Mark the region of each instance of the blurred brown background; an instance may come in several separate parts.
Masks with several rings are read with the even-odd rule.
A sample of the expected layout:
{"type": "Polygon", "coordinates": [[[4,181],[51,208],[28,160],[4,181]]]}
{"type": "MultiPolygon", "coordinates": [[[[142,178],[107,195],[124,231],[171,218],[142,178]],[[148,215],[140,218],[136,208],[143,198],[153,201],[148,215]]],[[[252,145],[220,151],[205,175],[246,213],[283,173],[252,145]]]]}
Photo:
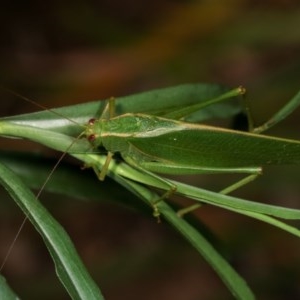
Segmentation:
{"type": "MultiPolygon", "coordinates": [[[[247,0],[207,1],[152,0],[96,1],[12,1],[1,5],[0,17],[0,83],[48,107],[52,107],[133,93],[150,89],[190,82],[212,82],[233,86],[244,85],[248,91],[248,96],[255,119],[259,123],[267,119],[300,89],[299,71],[300,67],[300,4],[295,0],[253,1],[247,0]]],[[[230,295],[208,265],[179,237],[170,230],[137,213],[95,203],[88,204],[62,199],[62,204],[52,208],[69,230],[94,277],[109,299],[232,299],[230,295]]],[[[298,239],[262,223],[206,206],[199,215],[225,245],[227,257],[248,282],[260,299],[300,299],[300,243],[298,239]]],[[[9,273],[15,276],[15,286],[30,299],[68,299],[55,279],[51,262],[41,260],[48,254],[37,254],[44,247],[37,237],[27,237],[32,230],[27,225],[25,237],[20,239],[9,273]],[[37,243],[38,250],[32,250],[32,243],[37,243]]],[[[299,207],[299,167],[266,169],[264,176],[235,194],[246,198],[275,204],[299,207]]],[[[39,110],[22,100],[1,91],[1,116],[39,110]]],[[[4,252],[22,217],[16,208],[9,216],[3,216],[8,223],[1,228],[1,254],[4,252]]],[[[300,109],[271,134],[299,138],[299,123],[300,109]]],[[[218,189],[227,179],[193,179],[194,184],[218,189]]],[[[5,148],[14,146],[4,140],[0,143],[5,148]]]]}

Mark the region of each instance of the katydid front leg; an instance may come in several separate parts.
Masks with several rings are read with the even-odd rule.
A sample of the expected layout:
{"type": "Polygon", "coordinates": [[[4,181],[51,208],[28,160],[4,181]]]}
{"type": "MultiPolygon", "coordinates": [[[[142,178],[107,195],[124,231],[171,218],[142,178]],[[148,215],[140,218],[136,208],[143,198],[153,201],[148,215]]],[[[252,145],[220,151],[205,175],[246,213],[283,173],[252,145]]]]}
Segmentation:
{"type": "MultiPolygon", "coordinates": [[[[115,113],[115,100],[112,96],[108,101],[108,102],[103,111],[99,119],[99,120],[103,120],[104,119],[109,120],[114,117],[115,113]]],[[[105,163],[101,169],[100,174],[99,171],[95,168],[93,168],[98,177],[100,181],[104,180],[108,170],[110,162],[111,162],[113,156],[113,152],[109,151],[108,151],[105,163]]],[[[95,119],[90,119],[88,123],[88,124],[85,135],[86,135],[88,140],[92,143],[97,139],[97,137],[93,129],[95,124],[98,121],[95,119]]]]}

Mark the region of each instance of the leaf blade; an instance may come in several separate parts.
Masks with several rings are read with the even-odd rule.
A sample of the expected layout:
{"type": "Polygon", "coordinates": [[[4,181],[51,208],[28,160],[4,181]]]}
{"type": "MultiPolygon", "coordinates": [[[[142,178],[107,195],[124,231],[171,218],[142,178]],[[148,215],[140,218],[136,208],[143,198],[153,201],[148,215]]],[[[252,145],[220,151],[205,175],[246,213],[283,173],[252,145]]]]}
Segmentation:
{"type": "Polygon", "coordinates": [[[73,299],[104,299],[99,289],[86,270],[77,253],[69,237],[61,226],[47,211],[17,176],[8,168],[4,165],[0,163],[0,181],[5,188],[24,212],[32,223],[42,236],[55,263],[57,275],[73,299]]]}
{"type": "MultiPolygon", "coordinates": [[[[163,201],[160,201],[157,205],[160,213],[193,247],[197,250],[216,272],[234,296],[238,299],[255,299],[254,294],[244,280],[213,247],[205,237],[192,226],[183,219],[177,216],[177,215],[170,206],[163,201]]],[[[152,206],[153,197],[157,199],[158,195],[155,195],[148,190],[136,183],[130,180],[125,180],[125,184],[129,185],[133,190],[141,198],[149,205],[152,206]]]]}
{"type": "MultiPolygon", "coordinates": [[[[230,89],[214,84],[202,84],[186,84],[153,90],[122,97],[115,98],[116,108],[116,115],[120,115],[126,113],[145,113],[155,115],[164,115],[164,114],[184,106],[189,106],[200,102],[204,102],[212,98],[220,96],[230,89]]],[[[105,101],[98,100],[85,103],[57,108],[50,110],[2,118],[0,120],[12,122],[25,126],[32,126],[49,130],[52,130],[69,135],[76,136],[80,134],[84,129],[84,125],[92,118],[98,118],[105,107],[105,101]]],[[[241,107],[235,103],[229,102],[219,104],[205,108],[189,117],[186,121],[198,122],[216,117],[219,118],[228,118],[240,112],[241,107]]]]}

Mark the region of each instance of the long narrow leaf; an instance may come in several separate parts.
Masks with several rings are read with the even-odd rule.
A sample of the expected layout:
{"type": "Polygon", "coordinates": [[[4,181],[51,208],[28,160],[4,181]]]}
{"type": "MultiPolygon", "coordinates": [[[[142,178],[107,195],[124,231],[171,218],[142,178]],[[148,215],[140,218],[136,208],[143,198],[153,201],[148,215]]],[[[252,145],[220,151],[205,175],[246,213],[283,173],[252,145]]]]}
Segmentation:
{"type": "MultiPolygon", "coordinates": [[[[172,209],[172,208],[163,201],[158,203],[158,208],[160,213],[172,226],[176,228],[183,237],[198,251],[217,273],[232,293],[237,299],[253,299],[255,298],[252,292],[246,283],[241,277],[214,248],[201,233],[196,230],[182,218],[178,217],[176,213],[172,209]]],[[[158,196],[149,192],[149,190],[138,184],[127,179],[125,184],[130,186],[132,190],[151,206],[153,202],[153,198],[157,198],[158,196]]]]}
{"type": "Polygon", "coordinates": [[[16,294],[11,288],[8,284],[5,278],[0,274],[0,299],[5,300],[16,300],[20,299],[16,294]]]}
{"type": "Polygon", "coordinates": [[[77,253],[69,237],[65,231],[61,226],[39,202],[32,193],[12,171],[4,165],[0,163],[0,182],[5,188],[24,212],[43,238],[55,263],[56,269],[58,276],[72,298],[73,299],[104,299],[99,289],[86,270],[77,253]]]}
{"type": "MultiPolygon", "coordinates": [[[[191,199],[224,208],[224,209],[243,210],[255,213],[264,214],[284,219],[292,219],[296,220],[300,219],[300,209],[289,208],[256,202],[218,193],[172,180],[166,179],[177,187],[176,192],[179,194],[191,199]]],[[[113,160],[110,167],[111,172],[110,175],[114,177],[116,174],[141,183],[165,190],[170,189],[163,182],[151,177],[148,175],[141,172],[125,163],[115,163],[113,160]]],[[[90,154],[86,156],[82,155],[73,155],[76,157],[90,162],[100,166],[104,164],[106,158],[90,154]]]]}
{"type": "Polygon", "coordinates": [[[254,132],[259,133],[264,131],[274,126],[278,123],[283,120],[292,113],[295,109],[299,107],[300,103],[300,90],[287,104],[270,118],[269,121],[262,125],[254,129],[254,132]]]}
{"type": "MultiPolygon", "coordinates": [[[[153,115],[164,115],[176,109],[207,101],[220,96],[227,92],[230,89],[214,84],[185,84],[177,86],[153,90],[137,94],[116,98],[116,115],[127,113],[145,113],[153,115]]],[[[106,102],[100,100],[91,102],[74,105],[39,112],[3,118],[0,120],[13,122],[25,126],[31,126],[59,132],[69,135],[75,136],[81,133],[84,129],[84,125],[92,118],[98,118],[103,110],[106,102]]],[[[234,103],[230,102],[226,102],[204,108],[196,113],[191,114],[187,121],[198,122],[216,117],[221,118],[227,118],[237,114],[242,108],[234,103]]]]}

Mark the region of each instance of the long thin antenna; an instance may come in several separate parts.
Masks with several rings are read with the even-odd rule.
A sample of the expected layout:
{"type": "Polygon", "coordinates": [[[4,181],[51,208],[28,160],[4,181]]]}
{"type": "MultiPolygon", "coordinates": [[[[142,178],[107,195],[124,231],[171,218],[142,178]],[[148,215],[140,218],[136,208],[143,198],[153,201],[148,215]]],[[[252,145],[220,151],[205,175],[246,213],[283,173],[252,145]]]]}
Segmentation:
{"type": "MultiPolygon", "coordinates": [[[[41,187],[36,195],[37,202],[44,189],[47,184],[55,171],[63,159],[71,148],[82,135],[82,132],[81,134],[77,136],[60,157],[48,175],[41,187]]],[[[47,110],[76,124],[82,126],[73,120],[70,119],[65,116],[42,105],[36,102],[35,101],[23,96],[14,91],[9,89],[2,86],[0,86],[0,88],[1,88],[14,95],[42,109],[47,110]]],[[[16,243],[27,221],[28,217],[26,216],[25,216],[15,236],[10,245],[2,263],[0,268],[0,272],[1,272],[9,258],[16,243]]]]}
{"type": "MultiPolygon", "coordinates": [[[[51,170],[41,187],[36,195],[36,200],[38,200],[42,193],[45,187],[51,178],[57,168],[70,149],[81,136],[82,134],[79,135],[79,136],[75,138],[71,144],[69,145],[65,151],[60,157],[51,170]]],[[[0,268],[0,272],[1,272],[7,261],[14,247],[21,232],[25,225],[28,218],[26,215],[20,226],[12,242],[11,243],[2,263],[0,268]]]]}
{"type": "Polygon", "coordinates": [[[45,106],[37,102],[22,95],[8,88],[1,85],[0,84],[0,88],[15,96],[20,98],[44,110],[46,110],[52,112],[52,113],[69,121],[74,124],[78,125],[82,127],[84,127],[84,126],[71,119],[56,111],[48,108],[45,106]]]}

